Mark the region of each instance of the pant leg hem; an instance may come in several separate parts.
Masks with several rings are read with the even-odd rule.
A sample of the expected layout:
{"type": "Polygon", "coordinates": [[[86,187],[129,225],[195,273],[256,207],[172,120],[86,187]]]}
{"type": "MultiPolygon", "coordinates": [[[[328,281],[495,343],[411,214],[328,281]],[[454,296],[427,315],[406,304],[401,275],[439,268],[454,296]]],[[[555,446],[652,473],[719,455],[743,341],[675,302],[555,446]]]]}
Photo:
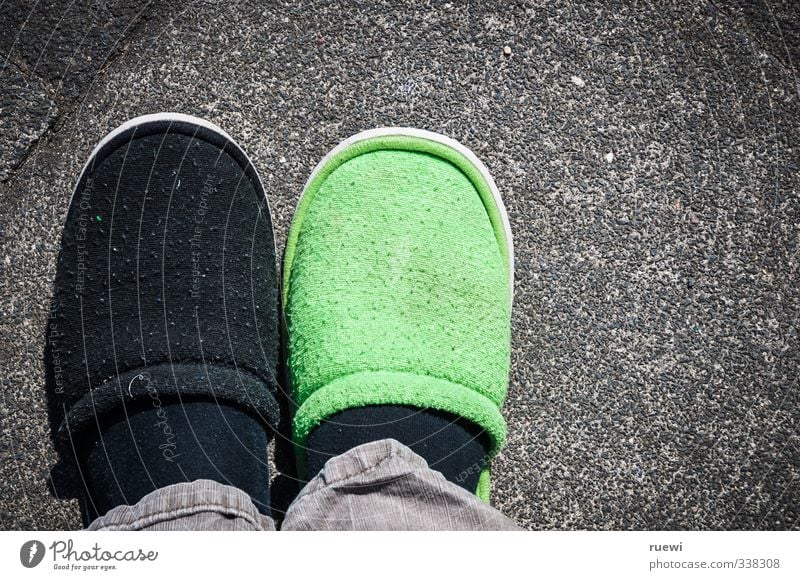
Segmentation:
{"type": "Polygon", "coordinates": [[[244,529],[261,530],[274,529],[271,518],[260,513],[248,495],[240,489],[209,480],[199,480],[175,484],[155,490],[142,498],[138,503],[132,506],[122,505],[114,508],[93,522],[87,529],[97,531],[136,531],[150,529],[244,529]],[[213,525],[215,521],[226,521],[232,524],[223,526],[213,525]],[[198,522],[204,522],[202,526],[198,528],[198,522]],[[183,520],[185,527],[180,527],[183,520]]]}

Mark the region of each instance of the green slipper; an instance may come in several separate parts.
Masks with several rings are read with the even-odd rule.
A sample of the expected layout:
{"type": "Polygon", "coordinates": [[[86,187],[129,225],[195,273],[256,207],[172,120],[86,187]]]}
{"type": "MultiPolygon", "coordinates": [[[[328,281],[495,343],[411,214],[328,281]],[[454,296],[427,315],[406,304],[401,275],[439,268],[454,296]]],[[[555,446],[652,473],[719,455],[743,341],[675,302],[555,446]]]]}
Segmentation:
{"type": "MultiPolygon", "coordinates": [[[[380,404],[405,405],[450,412],[474,422],[489,434],[492,457],[505,445],[506,426],[500,410],[507,391],[510,351],[510,319],[513,284],[513,247],[509,223],[500,195],[487,169],[468,148],[442,135],[416,129],[386,128],[361,132],[335,147],[318,165],[307,182],[293,220],[285,249],[283,292],[288,338],[288,367],[293,398],[297,407],[292,424],[300,477],[304,476],[305,442],[310,432],[327,417],[349,408],[380,404]]],[[[482,474],[476,493],[488,501],[488,469],[482,474]]]]}

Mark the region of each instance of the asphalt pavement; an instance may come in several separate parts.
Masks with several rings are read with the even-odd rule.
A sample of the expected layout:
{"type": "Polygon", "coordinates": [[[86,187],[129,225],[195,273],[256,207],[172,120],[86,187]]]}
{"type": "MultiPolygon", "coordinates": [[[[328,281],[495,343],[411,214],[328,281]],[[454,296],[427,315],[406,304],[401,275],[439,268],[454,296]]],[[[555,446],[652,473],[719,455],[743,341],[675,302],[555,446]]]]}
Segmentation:
{"type": "Polygon", "coordinates": [[[0,155],[0,529],[68,529],[80,526],[76,504],[51,498],[45,481],[54,457],[48,437],[43,386],[43,336],[61,229],[74,181],[88,153],[106,132],[133,116],[167,110],[208,117],[235,137],[252,157],[271,200],[281,247],[303,183],[319,158],[342,139],[362,129],[393,124],[444,132],[472,148],[492,170],[509,212],[517,252],[511,384],[504,411],[509,423],[509,445],[494,464],[494,504],[529,529],[800,529],[800,344],[800,7],[795,0],[748,2],[743,0],[444,2],[101,2],[69,4],[12,0],[0,4],[0,155]]]}

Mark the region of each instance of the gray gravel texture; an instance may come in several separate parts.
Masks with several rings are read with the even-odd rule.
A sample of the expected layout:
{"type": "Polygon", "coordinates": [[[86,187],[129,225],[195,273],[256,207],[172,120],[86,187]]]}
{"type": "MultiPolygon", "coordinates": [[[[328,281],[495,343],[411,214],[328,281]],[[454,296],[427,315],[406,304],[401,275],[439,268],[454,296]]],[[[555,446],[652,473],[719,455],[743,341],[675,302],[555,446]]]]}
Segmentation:
{"type": "Polygon", "coordinates": [[[26,155],[33,145],[49,128],[56,118],[57,110],[55,104],[50,98],[44,84],[38,79],[28,77],[12,64],[6,63],[0,69],[0,130],[0,158],[4,162],[0,166],[0,181],[5,181],[13,174],[13,170],[26,155]]]}
{"type": "Polygon", "coordinates": [[[281,246],[302,185],[317,160],[340,140],[360,130],[383,125],[415,126],[445,133],[470,146],[491,168],[509,209],[517,255],[511,384],[506,408],[510,444],[494,464],[494,505],[528,529],[800,529],[799,251],[800,217],[800,16],[796,1],[552,2],[289,2],[185,3],[147,19],[120,42],[113,62],[71,83],[78,95],[75,106],[34,145],[22,164],[0,189],[0,379],[0,527],[7,529],[78,528],[76,505],[47,496],[47,467],[54,459],[47,435],[43,389],[42,338],[60,233],[73,183],[88,152],[107,131],[134,115],[173,109],[203,116],[221,125],[243,144],[260,172],[271,199],[281,246]]]}
{"type": "Polygon", "coordinates": [[[7,180],[17,166],[24,161],[30,149],[45,132],[69,116],[99,72],[110,65],[129,35],[149,17],[159,14],[153,0],[95,0],[91,2],[61,2],[53,0],[0,0],[0,160],[0,182],[7,180]]]}

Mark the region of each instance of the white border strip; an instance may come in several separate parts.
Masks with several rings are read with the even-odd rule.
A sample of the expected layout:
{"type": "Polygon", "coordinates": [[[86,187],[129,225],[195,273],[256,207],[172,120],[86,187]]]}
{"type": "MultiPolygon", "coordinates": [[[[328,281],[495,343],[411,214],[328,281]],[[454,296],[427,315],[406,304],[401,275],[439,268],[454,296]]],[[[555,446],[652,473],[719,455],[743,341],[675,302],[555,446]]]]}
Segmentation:
{"type": "Polygon", "coordinates": [[[17,531],[0,533],[0,560],[5,577],[30,579],[68,577],[83,579],[202,578],[248,578],[265,563],[265,554],[269,554],[269,573],[273,576],[296,576],[301,561],[303,577],[323,577],[327,580],[373,580],[377,578],[520,578],[520,571],[529,570],[531,576],[546,578],[592,578],[620,580],[713,579],[797,579],[800,575],[800,564],[796,555],[798,532],[573,532],[555,531],[515,533],[499,532],[344,532],[288,533],[188,531],[151,533],[125,531],[67,532],[17,531]],[[23,567],[34,556],[35,568],[23,567]],[[32,557],[30,545],[40,541],[32,557]],[[463,554],[480,554],[478,558],[465,558],[463,554]],[[114,568],[104,574],[101,567],[114,568]]]}

